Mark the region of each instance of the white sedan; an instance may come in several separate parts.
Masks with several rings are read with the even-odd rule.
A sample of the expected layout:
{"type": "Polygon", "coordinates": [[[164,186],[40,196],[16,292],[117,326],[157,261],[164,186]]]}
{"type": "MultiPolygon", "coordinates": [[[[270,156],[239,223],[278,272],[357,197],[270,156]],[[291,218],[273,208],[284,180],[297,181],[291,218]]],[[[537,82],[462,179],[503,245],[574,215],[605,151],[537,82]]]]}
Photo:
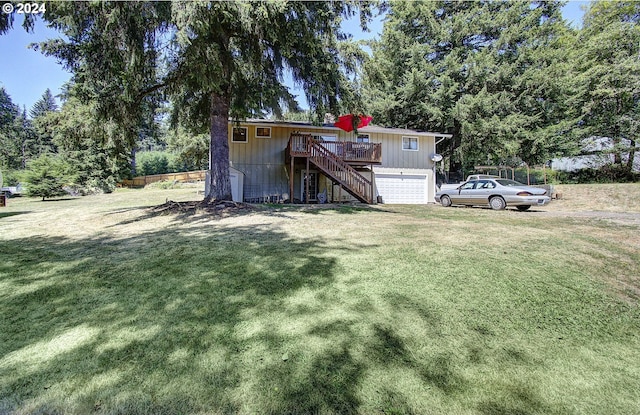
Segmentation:
{"type": "Polygon", "coordinates": [[[528,186],[512,180],[499,178],[495,179],[490,179],[470,180],[453,189],[447,189],[437,192],[434,199],[446,207],[454,205],[483,206],[489,206],[495,210],[502,210],[509,206],[515,206],[518,210],[523,211],[528,209],[532,206],[543,206],[549,203],[551,199],[546,190],[542,188],[528,186]]]}

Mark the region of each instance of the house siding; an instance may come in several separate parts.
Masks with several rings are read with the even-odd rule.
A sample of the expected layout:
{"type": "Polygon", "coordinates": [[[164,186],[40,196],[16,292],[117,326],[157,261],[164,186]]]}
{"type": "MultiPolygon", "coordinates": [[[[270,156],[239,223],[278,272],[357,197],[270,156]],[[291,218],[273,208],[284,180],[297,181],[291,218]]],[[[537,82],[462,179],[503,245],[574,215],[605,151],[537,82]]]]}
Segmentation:
{"type": "Polygon", "coordinates": [[[285,152],[291,130],[284,127],[271,127],[271,138],[256,138],[256,126],[241,124],[241,127],[248,127],[248,140],[245,144],[231,141],[232,129],[229,133],[229,148],[231,165],[245,175],[244,193],[245,199],[262,198],[269,196],[281,195],[288,192],[288,178],[285,169],[285,152]]]}
{"type": "Polygon", "coordinates": [[[407,134],[401,135],[388,135],[385,139],[381,141],[383,158],[381,167],[394,168],[424,169],[433,168],[434,164],[429,158],[435,151],[435,136],[419,136],[407,134]],[[418,151],[403,150],[402,145],[402,136],[413,137],[417,137],[418,141],[418,151]]]}
{"type": "MultiPolygon", "coordinates": [[[[229,139],[230,165],[244,174],[244,196],[246,200],[270,197],[275,200],[282,199],[283,194],[289,194],[289,181],[290,167],[286,162],[285,154],[290,134],[294,132],[310,133],[316,135],[324,134],[337,136],[337,141],[356,141],[356,134],[333,128],[325,128],[307,125],[279,125],[275,123],[244,122],[239,125],[247,128],[247,143],[237,143],[232,141],[232,128],[236,124],[230,124],[229,139]],[[258,138],[255,131],[259,127],[271,128],[271,138],[258,138]]],[[[427,135],[403,130],[396,134],[362,128],[359,133],[368,134],[370,143],[382,143],[382,164],[378,167],[400,169],[433,169],[434,164],[429,158],[435,151],[435,135],[427,135]],[[407,151],[402,149],[402,136],[418,137],[418,151],[407,151]]],[[[301,183],[301,170],[298,166],[294,173],[294,198],[302,200],[301,183]]],[[[330,198],[332,193],[337,197],[337,187],[332,189],[330,181],[321,180],[318,187],[320,192],[327,188],[330,198]]],[[[343,199],[349,194],[345,190],[343,199]]],[[[433,188],[428,193],[433,195],[433,188]]],[[[370,173],[364,175],[369,178],[370,173]]]]}

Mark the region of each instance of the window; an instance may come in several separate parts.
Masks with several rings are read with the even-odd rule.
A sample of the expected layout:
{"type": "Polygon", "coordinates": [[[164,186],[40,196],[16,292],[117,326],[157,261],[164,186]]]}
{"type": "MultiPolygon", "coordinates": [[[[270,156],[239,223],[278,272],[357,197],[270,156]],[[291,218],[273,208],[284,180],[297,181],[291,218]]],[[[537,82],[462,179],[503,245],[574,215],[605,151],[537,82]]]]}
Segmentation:
{"type": "Polygon", "coordinates": [[[466,183],[461,187],[461,190],[468,190],[473,189],[475,184],[476,184],[476,181],[470,181],[466,183]]]}
{"type": "Polygon", "coordinates": [[[322,133],[318,134],[304,133],[306,134],[310,134],[314,137],[313,138],[321,142],[336,142],[337,140],[337,135],[331,134],[326,134],[322,133]]]}
{"type": "Polygon", "coordinates": [[[271,138],[271,127],[256,127],[256,137],[259,138],[271,138]]]}
{"type": "Polygon", "coordinates": [[[237,143],[247,143],[248,141],[247,127],[234,127],[233,129],[232,138],[232,142],[237,143]]]}
{"type": "Polygon", "coordinates": [[[416,137],[402,137],[402,149],[408,151],[418,151],[418,138],[416,137]]]}
{"type": "Polygon", "coordinates": [[[482,180],[480,181],[479,181],[476,187],[476,189],[491,189],[495,188],[495,184],[493,182],[486,180],[482,180]]]}
{"type": "Polygon", "coordinates": [[[356,142],[359,143],[369,143],[370,141],[370,139],[369,134],[358,134],[357,137],[356,142]]]}

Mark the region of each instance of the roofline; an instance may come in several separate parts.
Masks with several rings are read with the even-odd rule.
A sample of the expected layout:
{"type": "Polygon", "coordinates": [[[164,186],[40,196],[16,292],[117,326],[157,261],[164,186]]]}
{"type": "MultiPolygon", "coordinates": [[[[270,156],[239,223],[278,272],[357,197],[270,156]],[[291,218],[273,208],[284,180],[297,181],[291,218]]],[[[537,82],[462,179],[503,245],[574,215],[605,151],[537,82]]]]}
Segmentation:
{"type": "MultiPolygon", "coordinates": [[[[308,122],[300,121],[284,121],[260,119],[248,119],[239,121],[240,124],[271,126],[275,125],[285,127],[305,129],[345,131],[331,124],[314,125],[308,122]]],[[[381,133],[405,135],[430,136],[446,138],[450,138],[454,135],[445,133],[433,132],[419,131],[408,129],[383,127],[376,125],[371,125],[358,129],[358,132],[367,133],[372,133],[377,132],[381,133]]],[[[237,121],[229,120],[229,123],[234,123],[237,121]]]]}

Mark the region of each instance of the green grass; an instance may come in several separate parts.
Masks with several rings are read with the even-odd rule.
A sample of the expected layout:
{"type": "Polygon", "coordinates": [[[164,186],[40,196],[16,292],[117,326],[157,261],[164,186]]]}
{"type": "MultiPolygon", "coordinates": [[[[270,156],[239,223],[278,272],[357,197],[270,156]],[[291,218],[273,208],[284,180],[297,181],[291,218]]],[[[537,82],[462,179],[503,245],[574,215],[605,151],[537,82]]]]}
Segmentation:
{"type": "Polygon", "coordinates": [[[121,190],[114,194],[48,202],[15,198],[0,213],[0,414],[216,414],[220,413],[261,414],[640,414],[640,234],[638,225],[509,211],[429,206],[382,206],[370,208],[307,209],[271,206],[252,213],[218,219],[201,214],[152,216],[147,206],[199,198],[192,189],[121,190]]]}

